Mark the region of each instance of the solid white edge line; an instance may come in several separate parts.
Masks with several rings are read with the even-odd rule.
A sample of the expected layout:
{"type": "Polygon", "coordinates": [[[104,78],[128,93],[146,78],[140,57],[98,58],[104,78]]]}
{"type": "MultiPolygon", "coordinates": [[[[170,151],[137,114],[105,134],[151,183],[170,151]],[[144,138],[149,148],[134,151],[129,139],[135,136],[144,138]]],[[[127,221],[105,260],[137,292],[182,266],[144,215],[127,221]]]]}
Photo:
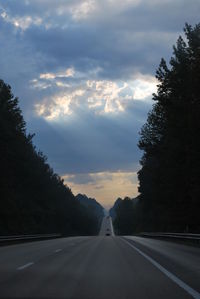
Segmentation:
{"type": "Polygon", "coordinates": [[[111,215],[109,219],[110,219],[111,235],[114,236],[115,236],[113,228],[113,225],[111,215]]]}
{"type": "Polygon", "coordinates": [[[30,262],[26,264],[17,268],[17,270],[22,270],[34,264],[33,262],[30,262]]]}
{"type": "Polygon", "coordinates": [[[143,252],[128,241],[122,238],[120,239],[122,240],[131,247],[135,250],[141,255],[145,258],[157,268],[163,273],[180,287],[183,289],[194,298],[196,299],[200,299],[200,293],[195,290],[185,283],[183,281],[173,274],[166,269],[157,262],[150,257],[144,253],[143,252]]]}

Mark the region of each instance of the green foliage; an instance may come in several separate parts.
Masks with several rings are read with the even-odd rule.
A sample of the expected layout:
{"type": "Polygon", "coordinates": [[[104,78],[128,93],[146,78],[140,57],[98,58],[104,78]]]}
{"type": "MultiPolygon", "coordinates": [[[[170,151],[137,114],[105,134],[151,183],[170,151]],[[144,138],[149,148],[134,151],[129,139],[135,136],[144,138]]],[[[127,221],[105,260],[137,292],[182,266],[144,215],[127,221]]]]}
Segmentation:
{"type": "Polygon", "coordinates": [[[173,55],[170,61],[169,68],[163,58],[156,73],[156,78],[159,80],[158,91],[153,98],[155,102],[152,110],[148,116],[147,123],[143,126],[139,143],[139,147],[144,153],[141,163],[142,167],[138,174],[140,183],[139,190],[141,194],[140,207],[141,205],[143,213],[141,227],[142,230],[163,231],[200,231],[200,219],[199,215],[200,209],[200,160],[199,156],[200,150],[200,140],[199,136],[200,128],[200,32],[200,23],[194,27],[186,24],[184,31],[186,36],[187,42],[181,37],[178,38],[176,46],[173,49],[173,55]]]}
{"type": "Polygon", "coordinates": [[[68,235],[88,235],[97,233],[98,219],[84,207],[80,203],[73,195],[70,189],[64,185],[63,181],[52,169],[47,163],[47,159],[42,153],[37,151],[32,142],[33,136],[26,134],[26,126],[20,109],[18,105],[18,99],[13,96],[9,85],[0,80],[0,161],[1,169],[0,192],[0,203],[1,207],[0,214],[0,234],[48,233],[55,232],[59,232],[68,235]]]}

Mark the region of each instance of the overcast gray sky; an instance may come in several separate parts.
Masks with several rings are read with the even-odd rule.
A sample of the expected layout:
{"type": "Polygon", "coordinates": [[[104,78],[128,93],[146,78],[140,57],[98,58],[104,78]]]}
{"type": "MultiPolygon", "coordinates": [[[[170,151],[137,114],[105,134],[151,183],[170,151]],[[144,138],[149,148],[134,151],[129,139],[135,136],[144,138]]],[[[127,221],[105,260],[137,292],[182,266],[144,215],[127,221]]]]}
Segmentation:
{"type": "Polygon", "coordinates": [[[137,195],[137,173],[141,154],[137,147],[139,130],[146,120],[147,113],[151,108],[152,103],[151,98],[152,93],[156,91],[155,71],[162,57],[168,60],[172,53],[172,49],[186,22],[194,25],[200,21],[200,0],[100,0],[4,0],[0,0],[0,77],[12,86],[14,94],[19,97],[22,110],[27,123],[28,132],[35,133],[34,143],[48,156],[49,162],[56,172],[62,176],[75,194],[80,192],[96,198],[106,206],[110,206],[118,196],[122,197],[127,195],[133,197],[137,195]]]}

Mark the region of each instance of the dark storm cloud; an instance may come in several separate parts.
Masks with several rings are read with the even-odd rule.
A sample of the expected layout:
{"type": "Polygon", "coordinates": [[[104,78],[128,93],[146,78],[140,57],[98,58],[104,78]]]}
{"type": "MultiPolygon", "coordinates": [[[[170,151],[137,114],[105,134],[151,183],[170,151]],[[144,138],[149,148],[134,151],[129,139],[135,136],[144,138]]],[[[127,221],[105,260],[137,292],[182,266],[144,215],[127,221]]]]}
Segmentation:
{"type": "MultiPolygon", "coordinates": [[[[72,116],[66,115],[66,119],[61,122],[57,121],[47,121],[42,117],[36,116],[35,104],[44,103],[44,99],[53,97],[61,91],[67,94],[78,87],[82,88],[87,80],[106,80],[119,81],[134,80],[140,72],[144,75],[153,75],[161,57],[169,58],[173,46],[186,21],[192,24],[199,22],[200,0],[194,0],[159,0],[146,1],[142,0],[125,1],[117,0],[113,1],[71,0],[66,1],[42,0],[28,1],[8,0],[0,2],[0,61],[1,77],[12,86],[14,93],[19,96],[21,106],[27,122],[28,130],[37,134],[34,140],[38,147],[48,156],[50,163],[59,174],[72,173],[87,173],[105,171],[130,170],[137,169],[140,153],[137,147],[138,132],[145,121],[147,112],[151,106],[151,102],[139,101],[134,101],[121,113],[96,114],[83,104],[74,111],[72,116]],[[66,89],[57,86],[57,80],[40,79],[40,75],[46,73],[55,73],[73,66],[78,76],[66,78],[59,78],[60,82],[71,85],[66,89]],[[41,85],[36,88],[36,83],[41,85]]],[[[84,177],[79,177],[79,183],[84,177]]],[[[48,100],[48,105],[53,104],[48,100]]]]}
{"type": "Polygon", "coordinates": [[[108,30],[99,32],[88,28],[73,28],[69,30],[49,29],[50,30],[40,29],[37,30],[31,29],[26,32],[27,38],[34,44],[35,50],[49,58],[46,68],[49,71],[48,63],[56,69],[58,67],[63,63],[68,66],[73,65],[78,71],[87,72],[91,69],[101,67],[101,70],[98,75],[99,78],[116,79],[127,79],[135,73],[139,71],[145,73],[153,73],[161,53],[166,53],[166,49],[170,43],[169,40],[173,39],[173,36],[160,37],[159,34],[150,34],[145,37],[142,33],[136,34],[128,34],[126,40],[118,34],[108,30]]]}
{"type": "Polygon", "coordinates": [[[46,58],[41,66],[47,70],[58,67],[62,64],[70,65],[72,64],[79,70],[86,72],[90,69],[99,66],[102,68],[99,77],[104,78],[116,78],[125,79],[131,76],[134,72],[153,73],[159,62],[161,56],[167,57],[172,45],[176,40],[178,32],[180,32],[186,21],[193,23],[198,22],[199,18],[197,12],[200,7],[200,2],[196,0],[189,1],[152,1],[150,2],[142,1],[136,6],[129,4],[120,10],[116,9],[120,2],[116,1],[115,5],[106,7],[105,1],[93,14],[84,21],[76,22],[73,20],[67,8],[73,7],[78,1],[74,2],[70,1],[41,1],[20,1],[8,1],[6,6],[10,12],[18,16],[31,15],[35,16],[39,15],[43,21],[41,26],[32,25],[23,33],[23,38],[33,49],[33,54],[38,53],[46,58]],[[58,11],[59,6],[65,8],[66,14],[61,14],[56,13],[56,8],[58,11]],[[49,23],[49,28],[44,26],[49,23]]]}

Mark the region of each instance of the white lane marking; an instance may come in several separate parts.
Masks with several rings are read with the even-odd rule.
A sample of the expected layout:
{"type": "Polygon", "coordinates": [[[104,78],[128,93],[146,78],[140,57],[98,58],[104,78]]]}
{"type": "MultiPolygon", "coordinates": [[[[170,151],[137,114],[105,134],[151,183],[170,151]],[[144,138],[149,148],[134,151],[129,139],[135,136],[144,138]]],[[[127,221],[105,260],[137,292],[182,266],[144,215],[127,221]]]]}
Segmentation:
{"type": "Polygon", "coordinates": [[[17,268],[17,270],[22,270],[31,266],[35,263],[32,262],[30,262],[26,264],[17,268]]]}
{"type": "Polygon", "coordinates": [[[115,236],[113,228],[112,218],[110,216],[109,218],[110,222],[111,234],[113,236],[115,236]]]}
{"type": "Polygon", "coordinates": [[[200,293],[195,290],[185,283],[183,281],[173,274],[166,269],[157,262],[150,257],[144,253],[139,249],[129,242],[127,240],[123,239],[122,240],[135,250],[150,262],[163,273],[180,287],[186,291],[188,293],[194,298],[196,299],[200,299],[200,293]]]}
{"type": "Polygon", "coordinates": [[[61,252],[63,250],[61,249],[57,249],[56,248],[55,253],[61,252]]]}

